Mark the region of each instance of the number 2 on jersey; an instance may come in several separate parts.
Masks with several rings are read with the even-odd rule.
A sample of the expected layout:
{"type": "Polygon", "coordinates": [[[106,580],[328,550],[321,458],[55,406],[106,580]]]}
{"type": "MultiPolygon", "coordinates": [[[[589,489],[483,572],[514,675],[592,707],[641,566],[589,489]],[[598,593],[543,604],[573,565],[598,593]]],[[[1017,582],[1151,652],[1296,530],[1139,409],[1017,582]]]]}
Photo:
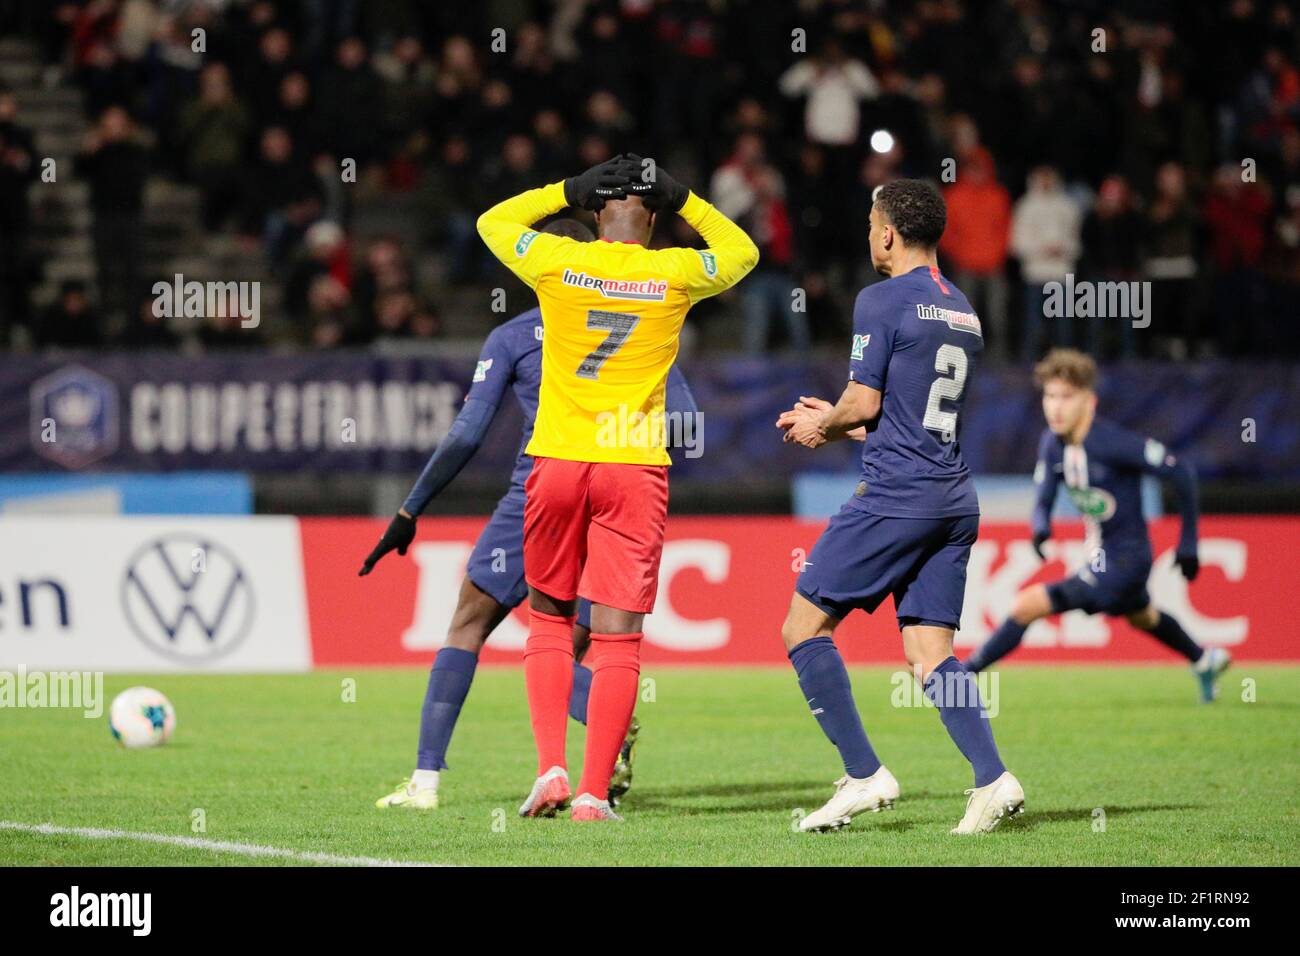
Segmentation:
{"type": "Polygon", "coordinates": [[[640,315],[592,309],[587,312],[587,329],[606,331],[610,334],[585,358],[576,371],[576,376],[597,381],[600,369],[607,359],[617,352],[625,342],[640,320],[640,315]]]}
{"type": "Polygon", "coordinates": [[[946,377],[936,378],[930,389],[923,424],[924,429],[941,432],[946,436],[954,436],[956,431],[957,415],[956,411],[942,411],[940,405],[942,399],[956,401],[962,396],[968,368],[968,359],[964,350],[957,345],[943,344],[937,351],[935,361],[935,371],[946,377]]]}

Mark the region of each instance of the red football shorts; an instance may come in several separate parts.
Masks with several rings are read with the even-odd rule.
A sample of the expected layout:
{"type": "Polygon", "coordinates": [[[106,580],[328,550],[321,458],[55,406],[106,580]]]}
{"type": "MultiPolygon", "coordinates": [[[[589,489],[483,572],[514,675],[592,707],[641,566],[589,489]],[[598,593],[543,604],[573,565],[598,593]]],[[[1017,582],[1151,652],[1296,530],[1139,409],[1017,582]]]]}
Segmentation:
{"type": "Polygon", "coordinates": [[[654,608],[668,502],[667,466],[650,466],[621,463],[592,463],[537,456],[526,484],[524,539],[525,577],[529,585],[558,600],[572,600],[579,595],[597,603],[625,611],[647,613],[654,608]]]}

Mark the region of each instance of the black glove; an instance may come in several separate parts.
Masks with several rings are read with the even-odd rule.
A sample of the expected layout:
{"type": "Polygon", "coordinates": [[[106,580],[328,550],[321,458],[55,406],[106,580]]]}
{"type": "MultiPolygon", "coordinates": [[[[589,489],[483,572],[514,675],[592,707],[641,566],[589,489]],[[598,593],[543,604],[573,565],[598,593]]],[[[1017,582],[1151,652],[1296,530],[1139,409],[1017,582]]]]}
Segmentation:
{"type": "Polygon", "coordinates": [[[566,202],[571,206],[594,211],[599,211],[607,200],[622,200],[628,196],[624,189],[628,184],[627,165],[623,157],[619,156],[592,167],[580,175],[566,179],[563,185],[566,202]]]}
{"type": "Polygon", "coordinates": [[[367,557],[358,575],[364,576],[370,573],[377,562],[386,554],[396,549],[399,555],[404,556],[415,535],[416,519],[398,513],[392,520],[377,544],[367,557]]]}
{"type": "Polygon", "coordinates": [[[1050,533],[1035,532],[1032,537],[1032,546],[1041,561],[1046,559],[1043,549],[1044,543],[1050,539],[1050,533]]]}
{"type": "Polygon", "coordinates": [[[1200,569],[1199,558],[1195,552],[1177,554],[1175,558],[1175,563],[1178,567],[1188,582],[1194,581],[1198,574],[1200,569]]]}
{"type": "Polygon", "coordinates": [[[623,155],[624,170],[630,181],[626,190],[628,195],[640,196],[647,207],[656,211],[663,209],[680,210],[688,198],[690,189],[677,181],[657,164],[648,168],[644,164],[642,158],[636,154],[629,153],[623,155]],[[647,179],[653,174],[653,179],[647,179]]]}

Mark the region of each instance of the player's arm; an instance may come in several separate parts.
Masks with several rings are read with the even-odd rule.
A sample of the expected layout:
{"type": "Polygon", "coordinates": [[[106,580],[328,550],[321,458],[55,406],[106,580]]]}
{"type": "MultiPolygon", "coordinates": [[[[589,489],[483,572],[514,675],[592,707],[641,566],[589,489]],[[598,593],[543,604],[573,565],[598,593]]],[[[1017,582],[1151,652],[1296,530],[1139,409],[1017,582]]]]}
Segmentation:
{"type": "Polygon", "coordinates": [[[1034,479],[1036,488],[1035,503],[1031,519],[1031,530],[1033,547],[1039,558],[1045,560],[1043,545],[1051,536],[1051,519],[1059,484],[1059,478],[1050,464],[1050,448],[1054,439],[1050,431],[1044,431],[1039,447],[1038,458],[1034,473],[1034,479]]]}
{"type": "Polygon", "coordinates": [[[1181,534],[1175,553],[1175,560],[1187,580],[1192,581],[1199,572],[1199,560],[1197,552],[1199,505],[1198,485],[1194,469],[1185,461],[1176,457],[1160,442],[1134,433],[1123,432],[1116,439],[1105,456],[1117,464],[1132,467],[1163,480],[1172,482],[1176,488],[1181,516],[1181,534]]]}
{"type": "Polygon", "coordinates": [[[878,423],[882,400],[882,391],[855,381],[850,381],[835,405],[830,408],[802,418],[787,430],[784,441],[798,443],[810,448],[816,448],[828,442],[844,439],[860,429],[864,438],[878,423]]]}
{"type": "Polygon", "coordinates": [[[488,338],[480,355],[469,392],[461,409],[446,435],[438,445],[404,502],[377,544],[365,560],[359,574],[364,577],[384,555],[394,550],[403,557],[415,535],[416,520],[431,500],[451,482],[478,450],[501,403],[513,373],[511,357],[501,336],[494,331],[488,338]]]}
{"type": "Polygon", "coordinates": [[[452,481],[479,449],[498,408],[496,404],[477,398],[467,397],[461,409],[445,437],[439,444],[402,505],[399,513],[411,518],[417,518],[432,500],[452,481]]]}
{"type": "Polygon", "coordinates": [[[1188,581],[1194,580],[1199,572],[1198,541],[1199,501],[1199,490],[1195,470],[1186,460],[1173,455],[1160,443],[1152,439],[1146,439],[1143,450],[1143,470],[1175,485],[1181,517],[1181,532],[1175,555],[1176,562],[1188,581]]]}
{"type": "Polygon", "coordinates": [[[666,431],[666,439],[668,447],[673,449],[686,448],[689,442],[698,440],[696,426],[699,409],[692,391],[685,377],[675,363],[670,369],[667,380],[665,393],[666,431]]]}
{"type": "Polygon", "coordinates": [[[569,206],[563,181],[526,191],[496,204],[478,218],[477,227],[480,236],[493,254],[531,288],[535,287],[556,247],[574,241],[566,238],[541,233],[531,228],[534,223],[569,206]]]}
{"type": "Polygon", "coordinates": [[[687,380],[678,365],[674,364],[670,369],[667,379],[665,397],[665,408],[667,413],[671,414],[675,413],[677,417],[693,416],[699,412],[698,405],[687,380]]]}
{"type": "MultiPolygon", "coordinates": [[[[834,408],[830,402],[815,396],[800,396],[798,403],[790,410],[783,413],[777,420],[777,427],[787,431],[802,418],[808,416],[815,416],[834,408]]],[[[866,425],[848,430],[843,437],[858,441],[866,441],[868,430],[866,425]]]]}
{"type": "Polygon", "coordinates": [[[630,195],[639,196],[652,210],[667,209],[677,212],[706,241],[706,250],[676,249],[666,251],[664,261],[671,263],[678,281],[684,285],[692,304],[730,289],[754,268],[759,258],[758,248],[744,231],[719,210],[672,177],[668,172],[635,154],[625,154],[622,167],[631,179],[626,188],[630,195]]]}
{"type": "Polygon", "coordinates": [[[707,201],[689,191],[678,213],[705,241],[707,248],[703,250],[676,249],[682,279],[692,303],[722,293],[742,280],[758,264],[759,250],[747,233],[707,201]]]}
{"type": "Polygon", "coordinates": [[[814,449],[827,442],[847,437],[860,427],[864,429],[863,437],[875,428],[879,419],[888,368],[896,332],[889,308],[882,308],[878,303],[879,293],[869,287],[862,290],[855,301],[853,317],[853,334],[848,385],[835,405],[813,416],[804,416],[787,430],[785,439],[814,449]]]}
{"type": "Polygon", "coordinates": [[[616,157],[591,168],[581,174],[541,188],[526,191],[495,205],[480,216],[477,222],[478,232],[494,255],[529,286],[534,288],[559,249],[575,240],[536,232],[532,224],[569,206],[598,210],[605,200],[626,198],[627,175],[622,157],[616,157]]]}

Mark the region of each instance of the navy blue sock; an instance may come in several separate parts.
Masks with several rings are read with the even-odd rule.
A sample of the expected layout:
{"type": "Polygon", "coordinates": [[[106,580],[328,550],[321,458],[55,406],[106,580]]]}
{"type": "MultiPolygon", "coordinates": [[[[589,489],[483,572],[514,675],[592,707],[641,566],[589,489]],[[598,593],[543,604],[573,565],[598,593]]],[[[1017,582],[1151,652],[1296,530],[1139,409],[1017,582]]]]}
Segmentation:
{"type": "Polygon", "coordinates": [[[966,670],[975,673],[987,668],[1019,646],[1028,627],[1017,622],[1009,616],[994,632],[985,643],[968,658],[964,665],[966,670]]]}
{"type": "Polygon", "coordinates": [[[1176,619],[1165,613],[1161,612],[1155,626],[1148,632],[1159,641],[1185,657],[1192,663],[1198,661],[1205,650],[1191,638],[1180,625],[1176,619]]]}
{"type": "Polygon", "coordinates": [[[593,675],[591,669],[575,660],[573,666],[573,680],[569,706],[569,717],[585,725],[587,721],[587,704],[593,675]]]}
{"type": "Polygon", "coordinates": [[[455,725],[472,681],[478,658],[473,652],[445,646],[438,651],[430,674],[425,698],[421,713],[420,733],[417,768],[423,770],[441,770],[447,767],[445,756],[455,725]]]}
{"type": "Polygon", "coordinates": [[[853,698],[849,676],[836,646],[830,637],[817,637],[799,644],[788,655],[796,671],[804,697],[826,736],[839,750],[848,776],[860,779],[872,776],[881,765],[868,740],[853,698]]]}
{"type": "Polygon", "coordinates": [[[985,716],[974,675],[968,672],[955,657],[949,657],[937,666],[925,680],[924,690],[928,698],[938,706],[943,724],[962,753],[973,766],[976,787],[986,786],[996,780],[1006,769],[1001,760],[993,737],[990,720],[985,716]]]}

